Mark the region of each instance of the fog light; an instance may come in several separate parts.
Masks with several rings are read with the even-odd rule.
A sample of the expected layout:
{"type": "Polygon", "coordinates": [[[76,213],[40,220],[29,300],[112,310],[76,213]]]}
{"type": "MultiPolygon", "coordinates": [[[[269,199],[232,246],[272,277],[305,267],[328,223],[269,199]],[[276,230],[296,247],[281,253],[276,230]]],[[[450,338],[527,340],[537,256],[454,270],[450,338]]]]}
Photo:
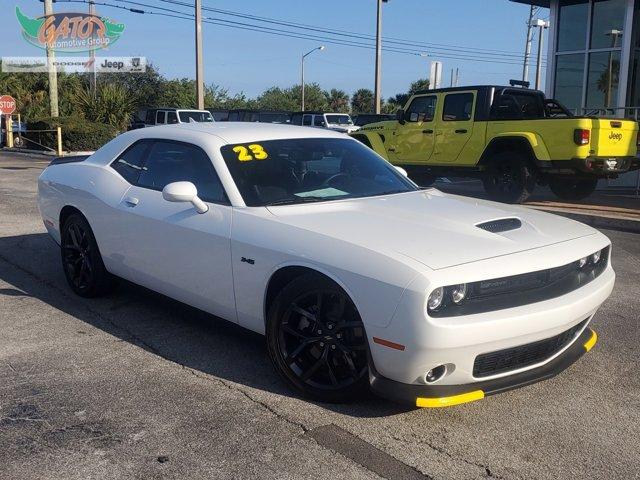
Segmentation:
{"type": "Polygon", "coordinates": [[[584,268],[588,261],[588,257],[584,257],[579,260],[579,268],[584,268]]]}
{"type": "Polygon", "coordinates": [[[443,301],[444,297],[444,290],[441,286],[432,291],[428,299],[428,310],[437,310],[441,305],[443,301]]]}
{"type": "Polygon", "coordinates": [[[428,383],[432,383],[438,380],[443,377],[443,376],[446,372],[446,366],[444,365],[440,365],[428,371],[425,376],[425,381],[428,383]]]}
{"type": "Polygon", "coordinates": [[[467,285],[465,284],[460,284],[453,287],[451,293],[452,299],[455,304],[459,304],[465,299],[467,292],[467,285]]]}
{"type": "Polygon", "coordinates": [[[599,261],[601,257],[601,251],[596,251],[592,256],[592,260],[594,264],[597,264],[599,261]]]}

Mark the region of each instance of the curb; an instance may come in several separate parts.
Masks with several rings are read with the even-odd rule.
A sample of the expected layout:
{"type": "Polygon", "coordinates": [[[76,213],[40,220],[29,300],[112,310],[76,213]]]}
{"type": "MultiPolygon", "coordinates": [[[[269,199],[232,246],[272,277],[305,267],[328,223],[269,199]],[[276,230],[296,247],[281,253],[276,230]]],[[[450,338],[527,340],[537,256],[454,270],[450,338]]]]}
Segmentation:
{"type": "Polygon", "coordinates": [[[562,216],[581,222],[596,228],[607,229],[630,233],[640,234],[640,221],[627,219],[600,216],[547,209],[538,207],[532,207],[549,213],[550,213],[562,216]]]}

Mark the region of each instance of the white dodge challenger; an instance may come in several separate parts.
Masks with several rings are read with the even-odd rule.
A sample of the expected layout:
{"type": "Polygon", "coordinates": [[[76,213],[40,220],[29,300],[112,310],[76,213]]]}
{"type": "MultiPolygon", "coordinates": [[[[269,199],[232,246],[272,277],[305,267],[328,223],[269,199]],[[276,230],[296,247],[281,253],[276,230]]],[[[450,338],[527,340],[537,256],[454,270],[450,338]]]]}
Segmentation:
{"type": "Polygon", "coordinates": [[[597,336],[588,323],[613,289],[615,275],[610,263],[610,241],[598,231],[574,221],[529,209],[446,194],[432,188],[422,190],[366,146],[340,133],[294,126],[246,123],[180,124],[136,130],[119,136],[87,158],[62,158],[53,161],[39,177],[39,208],[47,230],[60,247],[63,269],[71,289],[80,296],[92,297],[107,293],[119,277],[266,335],[268,353],[277,371],[289,384],[310,397],[333,402],[349,400],[368,388],[385,397],[423,407],[456,405],[548,378],[564,369],[595,345],[597,336]]]}

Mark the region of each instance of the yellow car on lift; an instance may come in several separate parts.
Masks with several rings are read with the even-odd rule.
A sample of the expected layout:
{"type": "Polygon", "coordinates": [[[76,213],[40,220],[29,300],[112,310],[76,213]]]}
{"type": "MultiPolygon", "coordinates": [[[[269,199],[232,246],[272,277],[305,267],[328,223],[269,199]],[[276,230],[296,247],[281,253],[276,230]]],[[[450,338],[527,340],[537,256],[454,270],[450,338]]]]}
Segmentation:
{"type": "Polygon", "coordinates": [[[619,174],[640,167],[637,158],[638,124],[632,120],[574,116],[556,100],[546,98],[542,92],[523,88],[496,86],[473,86],[421,91],[410,97],[404,109],[398,111],[396,120],[370,124],[351,134],[395,165],[403,167],[415,181],[426,186],[443,176],[480,178],[490,198],[503,202],[518,203],[527,199],[537,184],[548,185],[557,196],[564,199],[580,199],[592,194],[599,178],[616,178],[619,174]]]}

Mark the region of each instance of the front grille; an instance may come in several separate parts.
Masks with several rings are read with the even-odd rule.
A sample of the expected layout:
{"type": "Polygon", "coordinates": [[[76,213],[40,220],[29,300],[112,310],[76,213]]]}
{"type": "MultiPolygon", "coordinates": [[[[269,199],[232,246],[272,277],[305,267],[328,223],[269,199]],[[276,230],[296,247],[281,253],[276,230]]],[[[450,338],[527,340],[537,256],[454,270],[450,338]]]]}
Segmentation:
{"type": "Polygon", "coordinates": [[[492,233],[498,233],[512,230],[519,229],[522,225],[521,221],[517,218],[508,218],[506,219],[502,219],[494,220],[482,223],[476,225],[477,227],[492,233]]]}
{"type": "Polygon", "coordinates": [[[542,362],[551,357],[570,343],[582,329],[588,321],[588,319],[570,329],[554,337],[523,345],[516,347],[483,354],[476,357],[474,364],[473,373],[474,377],[479,378],[490,376],[530,366],[542,362]]]}

